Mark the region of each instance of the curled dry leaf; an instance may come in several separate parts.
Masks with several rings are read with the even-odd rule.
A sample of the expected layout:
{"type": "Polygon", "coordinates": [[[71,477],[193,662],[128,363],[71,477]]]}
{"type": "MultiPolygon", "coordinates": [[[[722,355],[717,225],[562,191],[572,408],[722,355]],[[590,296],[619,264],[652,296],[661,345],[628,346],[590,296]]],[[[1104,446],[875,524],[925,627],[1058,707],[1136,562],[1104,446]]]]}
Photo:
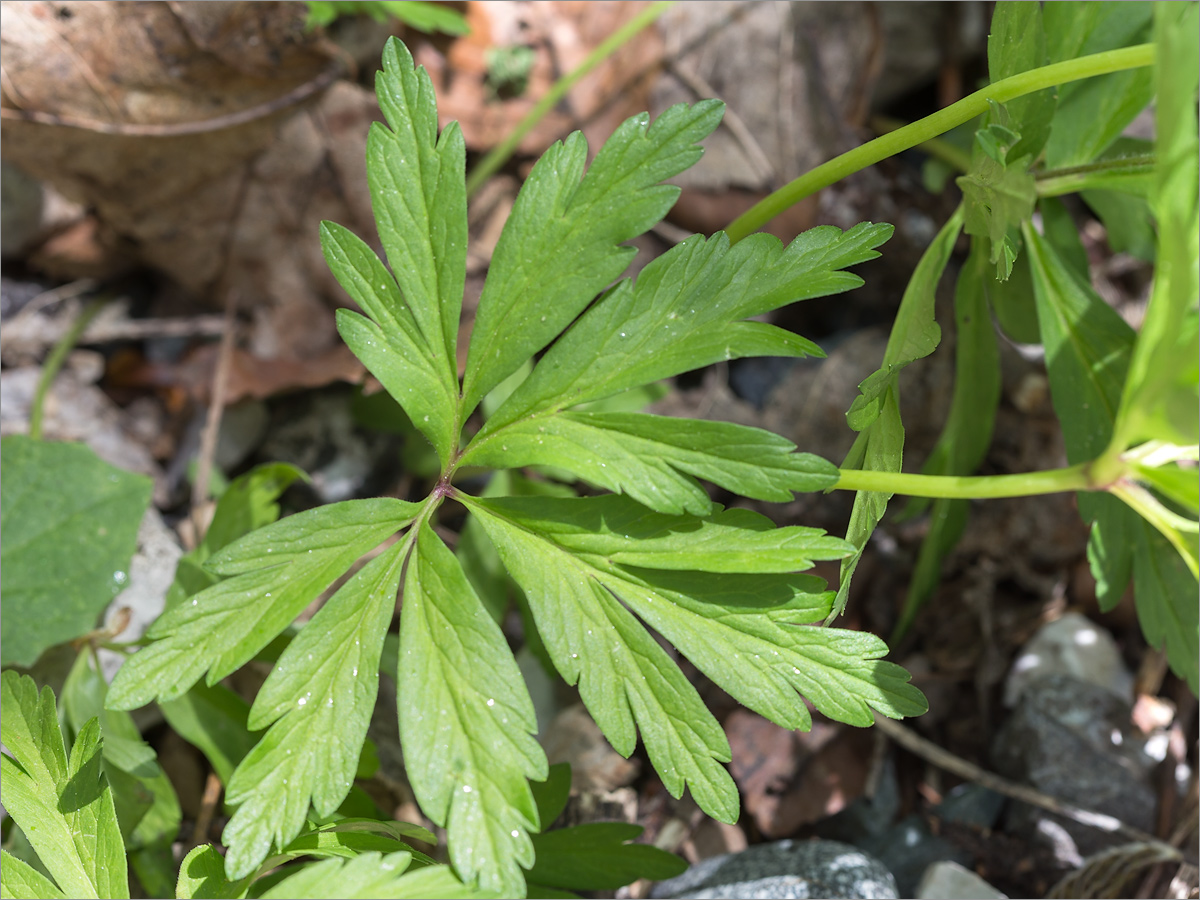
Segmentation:
{"type": "Polygon", "coordinates": [[[0,37],[3,47],[4,158],[94,210],[100,247],[122,250],[216,306],[224,301],[224,287],[237,288],[256,318],[252,352],[262,358],[303,358],[336,344],[332,306],[345,301],[322,262],[314,222],[326,217],[366,225],[370,222],[363,152],[367,124],[377,113],[368,92],[337,79],[343,69],[318,32],[305,32],[303,4],[230,2],[172,3],[5,2],[0,37]]]}

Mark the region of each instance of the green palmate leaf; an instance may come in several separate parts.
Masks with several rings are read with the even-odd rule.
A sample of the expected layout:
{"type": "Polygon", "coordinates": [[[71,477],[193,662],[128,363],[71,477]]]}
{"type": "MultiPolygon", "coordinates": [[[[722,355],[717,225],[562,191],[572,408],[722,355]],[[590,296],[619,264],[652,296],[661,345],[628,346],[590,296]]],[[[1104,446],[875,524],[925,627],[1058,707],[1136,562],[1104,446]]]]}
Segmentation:
{"type": "Polygon", "coordinates": [[[557,830],[537,835],[534,839],[538,861],[528,875],[531,882],[560,889],[596,891],[615,890],[640,878],[658,881],[682,874],[687,868],[686,862],[677,856],[650,845],[629,843],[643,832],[642,826],[618,822],[597,822],[557,830]]]}
{"type": "MultiPolygon", "coordinates": [[[[103,773],[99,720],[92,719],[80,730],[68,759],[58,724],[53,693],[47,686],[40,695],[32,679],[8,670],[0,680],[3,714],[0,724],[0,738],[12,756],[0,756],[0,772],[5,808],[22,830],[63,895],[82,898],[129,897],[125,854],[111,792],[103,773]]],[[[29,886],[39,883],[22,869],[18,878],[29,886]]]]}
{"type": "Polygon", "coordinates": [[[112,467],[83,444],[43,442],[18,434],[0,440],[0,460],[5,476],[0,486],[0,528],[4,535],[0,563],[6,612],[0,624],[0,660],[5,665],[32,665],[45,649],[92,630],[100,613],[126,583],[130,561],[137,544],[137,531],[151,499],[151,479],[112,467]]]}
{"type": "MultiPolygon", "coordinates": [[[[1150,68],[1140,68],[1079,80],[1062,86],[1052,132],[1046,146],[1046,165],[1057,168],[1089,163],[1115,140],[1153,96],[1153,74],[1150,68]]],[[[1152,4],[1136,2],[1057,2],[1043,6],[1049,61],[1056,62],[1141,43],[1148,38],[1152,4]]]]}
{"type": "Polygon", "coordinates": [[[891,226],[864,223],[844,233],[830,226],[806,232],[786,247],[770,235],[754,235],[731,247],[723,232],[707,240],[702,236],[691,237],[645,267],[635,282],[625,279],[575,323],[538,363],[533,373],[494,414],[476,438],[481,441],[517,421],[608,396],[722,360],[759,355],[799,356],[823,354],[813,343],[774,326],[742,320],[800,300],[844,291],[861,285],[861,279],[840,269],[878,256],[874,249],[891,235],[891,226]]]}
{"type": "Polygon", "coordinates": [[[210,685],[242,666],[295,619],[301,610],[363,554],[412,521],[421,507],[404,501],[382,498],[339,503],[301,513],[256,531],[220,551],[208,561],[208,568],[229,578],[209,588],[159,618],[148,633],[156,641],[132,656],[117,674],[107,702],[111,709],[132,709],[158,698],[170,701],[183,695],[207,669],[210,685]]]}
{"type": "Polygon", "coordinates": [[[546,757],[533,736],[538,731],[534,709],[520,672],[500,629],[479,600],[452,553],[426,524],[416,537],[415,555],[409,564],[404,588],[397,683],[399,724],[408,776],[422,809],[436,823],[447,828],[451,862],[466,881],[510,897],[524,893],[524,881],[520,866],[533,864],[533,848],[529,834],[540,826],[537,811],[527,780],[547,777],[546,757]]]}
{"type": "Polygon", "coordinates": [[[680,188],[659,184],[697,162],[701,152],[696,142],[711,133],[720,121],[724,104],[711,99],[691,106],[680,104],[666,110],[651,126],[645,113],[626,120],[606,143],[584,175],[587,145],[579,131],[544,153],[524,183],[495,250],[473,330],[464,380],[464,415],[474,409],[482,397],[559,334],[609,284],[621,275],[636,251],[619,245],[657,224],[677,199],[680,188]]]}
{"type": "Polygon", "coordinates": [[[661,513],[705,515],[713,508],[710,498],[694,478],[702,478],[747,497],[788,502],[795,492],[821,490],[837,482],[837,468],[816,455],[795,452],[795,445],[778,435],[759,429],[727,423],[656,416],[636,413],[592,413],[566,412],[517,422],[472,446],[466,456],[471,464],[494,466],[546,465],[563,469],[600,487],[624,494],[661,513]]]}
{"type": "Polygon", "coordinates": [[[639,727],[650,758],[673,796],[681,796],[686,783],[701,807],[722,821],[734,821],[738,808],[737,790],[721,763],[730,760],[728,742],[714,718],[677,666],[621,603],[598,581],[594,567],[571,551],[493,511],[494,503],[507,512],[520,498],[482,502],[463,497],[473,512],[477,513],[511,575],[525,593],[543,639],[557,670],[569,684],[578,684],[583,701],[614,748],[627,757],[633,752],[639,727]]]}
{"type": "Polygon", "coordinates": [[[373,125],[367,144],[368,177],[379,236],[391,267],[390,276],[373,251],[343,228],[326,222],[322,229],[322,245],[332,271],[371,319],[348,312],[339,313],[339,331],[446,461],[458,432],[453,407],[458,390],[455,349],[465,274],[466,244],[465,143],[455,122],[438,137],[436,104],[431,81],[423,68],[414,69],[412,57],[402,43],[391,38],[383,51],[383,69],[377,76],[376,93],[389,127],[373,125]]]}
{"type": "MultiPolygon", "coordinates": [[[[922,471],[931,475],[969,475],[981,463],[990,444],[1001,389],[999,354],[994,328],[988,312],[985,289],[988,272],[986,252],[981,242],[973,242],[970,256],[959,274],[955,295],[956,341],[955,383],[950,409],[943,431],[922,471]]],[[[967,501],[942,498],[932,502],[928,532],[922,544],[908,591],[904,610],[896,627],[897,634],[903,634],[939,582],[942,559],[956,544],[966,523],[967,501]]],[[[910,503],[907,513],[912,514],[926,505],[910,503]]]]}
{"type": "Polygon", "coordinates": [[[250,874],[264,861],[272,846],[281,847],[298,835],[311,803],[320,817],[334,813],[350,791],[377,693],[379,659],[384,635],[394,610],[407,545],[401,541],[382,553],[355,574],[315,615],[284,652],[256,698],[247,723],[251,729],[271,728],[238,766],[228,785],[227,800],[239,808],[224,831],[223,840],[230,848],[226,858],[227,875],[232,881],[250,874]]]}
{"type": "MultiPolygon", "coordinates": [[[[933,352],[940,340],[941,332],[935,318],[936,289],[964,222],[964,205],[960,205],[922,256],[904,293],[886,349],[882,367],[860,384],[860,393],[847,413],[848,425],[860,432],[841,467],[880,471],[899,472],[902,467],[904,432],[899,410],[898,389],[899,372],[908,364],[933,352]]],[[[839,590],[825,623],[831,622],[845,609],[852,577],[866,544],[885,511],[890,493],[857,492],[846,537],[856,550],[841,561],[839,590]]]]}

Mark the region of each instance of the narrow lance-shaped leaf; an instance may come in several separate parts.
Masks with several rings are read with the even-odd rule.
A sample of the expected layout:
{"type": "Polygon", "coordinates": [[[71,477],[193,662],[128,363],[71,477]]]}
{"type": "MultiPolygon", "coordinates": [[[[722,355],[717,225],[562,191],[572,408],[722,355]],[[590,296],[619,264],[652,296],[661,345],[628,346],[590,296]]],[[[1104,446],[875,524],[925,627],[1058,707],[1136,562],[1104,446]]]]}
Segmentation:
{"type": "MultiPolygon", "coordinates": [[[[943,432],[922,471],[931,475],[968,475],[981,463],[990,444],[1001,389],[999,354],[994,327],[988,312],[985,288],[988,268],[986,250],[980,242],[973,242],[970,255],[959,274],[955,292],[955,382],[950,406],[943,432]]],[[[939,582],[942,561],[957,542],[966,523],[967,501],[942,498],[934,501],[911,501],[905,513],[911,514],[930,505],[929,529],[920,549],[901,618],[895,632],[902,635],[939,582]]]]}
{"type": "Polygon", "coordinates": [[[132,709],[156,699],[172,700],[184,694],[207,670],[210,685],[242,666],[295,619],[305,606],[367,551],[412,521],[420,507],[400,500],[383,498],[342,502],[300,513],[254,532],[215,554],[206,567],[229,577],[159,617],[148,633],[155,641],[132,656],[120,669],[106,703],[111,709],[132,709]]]}
{"type": "MultiPolygon", "coordinates": [[[[1154,71],[1147,67],[1101,75],[1062,85],[1052,131],[1045,147],[1045,164],[1052,168],[1086,165],[1111,144],[1146,106],[1154,94],[1154,71]]],[[[1141,43],[1149,39],[1153,3],[1130,3],[1065,2],[1045,4],[1043,10],[1049,62],[1057,62],[1141,43]]]]}
{"type": "Polygon", "coordinates": [[[537,720],[525,684],[503,634],[472,589],[458,561],[427,524],[421,527],[404,585],[397,684],[399,724],[407,771],[421,809],[436,823],[447,828],[451,863],[466,881],[508,897],[524,894],[524,881],[520,866],[534,863],[530,833],[540,827],[537,811],[527,779],[545,779],[548,766],[543,752],[535,739],[537,720]]]}
{"type": "MultiPolygon", "coordinates": [[[[1134,338],[1131,328],[1063,262],[1050,244],[1031,227],[1026,232],[1041,330],[1045,341],[1051,395],[1062,426],[1069,462],[1086,462],[1098,456],[1110,442],[1134,338]]],[[[1196,688],[1200,631],[1195,595],[1196,581],[1180,578],[1179,569],[1191,576],[1172,546],[1139,515],[1110,495],[1079,495],[1080,512],[1092,525],[1087,554],[1098,584],[1098,598],[1104,608],[1116,605],[1132,574],[1139,616],[1148,641],[1154,646],[1165,646],[1171,667],[1196,688]]]]}
{"type": "Polygon", "coordinates": [[[483,502],[463,496],[462,501],[478,516],[513,578],[524,591],[552,661],[568,684],[578,684],[582,700],[613,747],[625,757],[633,753],[639,729],[648,754],[669,792],[678,798],[687,786],[702,809],[722,821],[733,821],[738,813],[738,795],[732,780],[721,764],[731,758],[725,735],[690,683],[652,636],[599,580],[593,566],[530,527],[505,514],[519,498],[483,502]]]}
{"type": "Polygon", "coordinates": [[[1190,30],[1197,20],[1196,6],[1184,4],[1156,11],[1160,55],[1157,70],[1157,165],[1151,203],[1159,228],[1157,260],[1153,293],[1133,353],[1122,395],[1113,448],[1122,451],[1143,440],[1163,440],[1182,445],[1195,445],[1200,439],[1200,420],[1197,413],[1200,347],[1197,305],[1200,294],[1200,205],[1195,201],[1200,188],[1197,159],[1200,154],[1195,103],[1198,59],[1197,40],[1190,30]]]}
{"type": "MultiPolygon", "coordinates": [[[[1041,4],[1002,0],[995,5],[988,42],[988,71],[992,83],[1044,65],[1049,61],[1047,57],[1047,32],[1044,27],[1041,4]]],[[[1044,90],[1015,99],[1006,104],[1013,126],[1021,135],[1020,141],[1011,148],[1011,158],[1028,157],[1030,161],[1038,155],[1052,132],[1051,123],[1055,111],[1056,99],[1053,90],[1044,90]]]]}
{"type": "MultiPolygon", "coordinates": [[[[934,314],[936,289],[963,224],[964,208],[960,205],[922,256],[904,293],[888,343],[882,367],[860,384],[860,393],[847,413],[848,424],[860,433],[843,463],[843,467],[878,471],[899,472],[902,466],[904,434],[898,399],[898,375],[904,366],[933,352],[941,338],[934,314]]],[[[842,561],[838,594],[825,623],[833,621],[845,608],[852,576],[867,542],[884,513],[891,494],[861,491],[856,494],[846,537],[857,551],[842,561]]]]}
{"type": "Polygon", "coordinates": [[[692,106],[681,104],[669,108],[650,125],[648,115],[642,113],[625,121],[605,144],[584,176],[587,146],[579,131],[544,153],[524,183],[495,250],[474,325],[464,380],[464,415],[473,410],[483,396],[560,333],[609,284],[621,275],[636,251],[620,244],[648,230],[664,216],[679,195],[678,187],[659,184],[698,161],[701,151],[695,143],[713,131],[720,120],[724,104],[708,99],[692,106]]]}
{"type": "Polygon", "coordinates": [[[227,801],[239,807],[222,835],[228,849],[225,872],[232,881],[251,874],[267,856],[272,845],[282,847],[299,833],[311,802],[320,817],[333,814],[350,790],[377,695],[379,658],[385,633],[393,613],[407,544],[403,540],[377,556],[336,592],[291,642],[255,699],[247,725],[254,730],[272,726],[236,769],[228,785],[227,801]]]}
{"type": "Polygon", "coordinates": [[[18,900],[66,900],[66,895],[49,879],[27,863],[11,854],[6,850],[0,850],[0,866],[3,872],[3,894],[5,898],[11,897],[18,900]]]}

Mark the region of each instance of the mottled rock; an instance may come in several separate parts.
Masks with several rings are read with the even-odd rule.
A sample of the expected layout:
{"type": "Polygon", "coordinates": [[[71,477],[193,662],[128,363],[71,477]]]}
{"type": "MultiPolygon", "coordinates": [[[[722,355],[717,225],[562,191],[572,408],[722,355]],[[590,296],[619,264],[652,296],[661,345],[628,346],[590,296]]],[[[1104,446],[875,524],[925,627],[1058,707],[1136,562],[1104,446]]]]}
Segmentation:
{"type": "Polygon", "coordinates": [[[1106,630],[1079,613],[1067,613],[1060,618],[1041,627],[1022,649],[1013,663],[1006,680],[1004,700],[1006,705],[1013,706],[1028,685],[1051,674],[1061,674],[1102,687],[1124,700],[1132,699],[1133,678],[1125,666],[1115,641],[1106,630]]]}
{"type": "MultiPolygon", "coordinates": [[[[1146,739],[1131,722],[1129,705],[1104,688],[1062,675],[1051,675],[1027,686],[1016,708],[997,735],[992,748],[992,760],[1000,773],[1030,785],[1059,800],[1112,816],[1145,831],[1154,830],[1156,802],[1147,774],[1155,759],[1146,753],[1146,739]]],[[[1109,834],[1019,803],[1011,804],[1007,820],[1008,830],[1044,835],[1064,862],[1077,863],[1078,859],[1110,845],[1115,838],[1109,834]]]]}
{"type": "Polygon", "coordinates": [[[681,876],[661,882],[653,890],[651,896],[655,898],[777,898],[781,900],[804,900],[808,898],[899,898],[894,877],[879,861],[850,845],[825,840],[803,841],[784,840],[772,843],[755,845],[740,853],[712,857],[693,866],[681,876]]]}

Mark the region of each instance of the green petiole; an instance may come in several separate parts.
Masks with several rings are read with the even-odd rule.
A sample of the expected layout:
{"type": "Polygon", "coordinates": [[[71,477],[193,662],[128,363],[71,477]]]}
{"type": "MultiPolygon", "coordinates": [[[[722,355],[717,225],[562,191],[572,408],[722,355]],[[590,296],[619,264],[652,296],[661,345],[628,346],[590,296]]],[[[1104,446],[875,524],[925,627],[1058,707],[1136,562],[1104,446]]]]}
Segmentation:
{"type": "Polygon", "coordinates": [[[821,189],[882,160],[927,141],[987,111],[990,101],[1006,102],[1021,96],[1069,82],[1123,70],[1154,65],[1157,50],[1153,43],[1134,46],[1069,60],[1027,71],[996,82],[925,118],[883,135],[816,167],[768,196],[732,222],[726,231],[731,241],[735,242],[754,232],[778,214],[821,189]]]}

